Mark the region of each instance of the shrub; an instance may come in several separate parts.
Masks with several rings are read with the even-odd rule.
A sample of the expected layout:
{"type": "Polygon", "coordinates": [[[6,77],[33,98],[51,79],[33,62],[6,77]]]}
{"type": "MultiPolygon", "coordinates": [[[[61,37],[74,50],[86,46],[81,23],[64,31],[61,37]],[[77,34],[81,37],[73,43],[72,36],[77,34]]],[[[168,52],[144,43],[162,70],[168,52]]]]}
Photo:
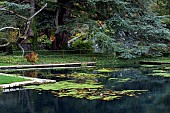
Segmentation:
{"type": "Polygon", "coordinates": [[[32,51],[32,52],[26,55],[25,54],[25,58],[26,58],[28,62],[32,62],[32,64],[36,64],[35,63],[38,59],[38,54],[36,52],[32,51]]]}

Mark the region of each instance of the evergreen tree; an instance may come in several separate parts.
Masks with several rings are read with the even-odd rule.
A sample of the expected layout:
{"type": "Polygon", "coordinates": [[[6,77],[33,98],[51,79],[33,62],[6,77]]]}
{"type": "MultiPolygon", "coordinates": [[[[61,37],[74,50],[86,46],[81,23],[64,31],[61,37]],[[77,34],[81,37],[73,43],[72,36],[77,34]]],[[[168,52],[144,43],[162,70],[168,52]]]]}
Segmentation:
{"type": "MultiPolygon", "coordinates": [[[[74,31],[78,29],[79,31],[83,31],[87,32],[86,35],[86,40],[93,40],[97,45],[100,51],[104,52],[115,53],[118,57],[127,58],[131,58],[140,56],[145,55],[157,56],[169,51],[170,33],[169,29],[166,28],[166,24],[162,23],[163,16],[158,16],[152,12],[153,5],[157,2],[150,0],[63,0],[36,0],[36,7],[40,7],[43,4],[47,2],[49,6],[41,14],[37,19],[39,19],[37,25],[39,25],[39,29],[43,27],[46,28],[57,28],[59,25],[61,29],[70,31],[74,36],[74,31]],[[68,16],[72,16],[69,18],[67,17],[68,13],[66,10],[68,10],[72,13],[68,16]],[[87,30],[81,30],[86,29],[81,26],[86,26],[87,30]],[[64,21],[67,20],[67,22],[64,21]]],[[[162,0],[160,1],[166,1],[162,0]]]]}
{"type": "MultiPolygon", "coordinates": [[[[151,7],[150,7],[154,2],[150,0],[88,0],[88,7],[92,9],[93,8],[93,13],[97,14],[96,17],[97,19],[101,19],[105,21],[109,27],[111,27],[115,32],[111,38],[113,38],[117,41],[114,43],[113,49],[109,49],[115,51],[119,53],[121,57],[125,58],[129,58],[144,55],[162,55],[162,52],[168,51],[168,45],[167,45],[170,41],[170,31],[164,27],[167,26],[161,23],[161,18],[153,13],[151,7]],[[152,49],[156,49],[153,52],[152,49]]],[[[110,43],[110,39],[109,42],[107,43],[110,43]]]]}
{"type": "Polygon", "coordinates": [[[73,30],[79,26],[84,24],[88,25],[90,29],[89,33],[87,37],[93,40],[95,39],[99,47],[102,52],[109,52],[116,53],[119,57],[126,58],[131,58],[143,55],[162,55],[162,53],[167,52],[168,44],[170,41],[170,31],[166,28],[166,25],[162,23],[162,18],[153,13],[151,7],[155,2],[151,0],[66,0],[62,3],[54,0],[44,0],[44,2],[55,3],[55,7],[65,7],[66,9],[66,4],[71,2],[73,7],[70,7],[72,11],[72,17],[68,20],[67,24],[62,24],[61,28],[69,30],[73,30]]]}

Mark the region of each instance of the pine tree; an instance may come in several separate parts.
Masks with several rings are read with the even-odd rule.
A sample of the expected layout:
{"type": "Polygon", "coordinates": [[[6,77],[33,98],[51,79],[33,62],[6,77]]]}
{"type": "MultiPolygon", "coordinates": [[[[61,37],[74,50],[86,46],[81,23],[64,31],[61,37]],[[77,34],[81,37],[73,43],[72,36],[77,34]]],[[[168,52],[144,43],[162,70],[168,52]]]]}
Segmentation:
{"type": "Polygon", "coordinates": [[[151,0],[88,0],[88,7],[92,9],[93,7],[93,13],[97,14],[95,18],[100,19],[106,22],[108,26],[115,30],[115,34],[111,37],[115,39],[116,41],[114,46],[114,51],[116,51],[120,53],[120,57],[127,58],[150,54],[153,55],[162,55],[162,52],[164,52],[168,50],[168,45],[167,45],[170,41],[170,31],[166,28],[164,27],[167,25],[162,24],[162,17],[160,17],[153,13],[151,7],[150,7],[154,2],[151,0]],[[152,49],[156,49],[153,53],[152,49]],[[115,48],[120,48],[116,50],[115,48]],[[116,43],[118,43],[120,44],[115,44],[116,43]]]}

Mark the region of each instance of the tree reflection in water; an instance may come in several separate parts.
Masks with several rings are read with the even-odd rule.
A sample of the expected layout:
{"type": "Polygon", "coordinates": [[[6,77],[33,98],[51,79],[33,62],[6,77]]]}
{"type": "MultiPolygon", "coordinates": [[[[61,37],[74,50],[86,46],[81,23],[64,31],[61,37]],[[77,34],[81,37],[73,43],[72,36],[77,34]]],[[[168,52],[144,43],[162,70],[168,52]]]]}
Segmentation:
{"type": "Polygon", "coordinates": [[[10,92],[4,93],[0,96],[0,109],[1,113],[161,113],[159,112],[169,113],[170,107],[170,101],[169,103],[170,97],[167,95],[170,95],[170,91],[169,90],[170,84],[169,84],[164,87],[160,89],[155,89],[155,91],[146,93],[137,98],[133,97],[126,97],[120,100],[116,100],[108,102],[97,100],[89,101],[91,100],[81,99],[77,99],[69,97],[59,98],[54,96],[49,92],[40,92],[32,90],[19,90],[14,92],[10,92]]]}
{"type": "Polygon", "coordinates": [[[78,99],[70,97],[64,97],[60,98],[56,96],[52,95],[53,94],[49,91],[39,91],[24,89],[20,89],[16,91],[6,92],[2,93],[0,96],[0,113],[162,113],[169,113],[170,109],[170,88],[169,90],[170,85],[169,78],[164,79],[162,78],[148,77],[144,75],[139,71],[141,70],[136,70],[132,69],[134,70],[120,70],[113,74],[112,72],[112,77],[117,77],[121,76],[122,77],[131,78],[129,82],[123,82],[121,81],[125,78],[119,79],[119,84],[116,84],[106,79],[102,81],[101,82],[105,84],[107,88],[111,88],[111,86],[116,85],[118,86],[113,88],[115,90],[123,88],[130,89],[128,88],[139,89],[148,89],[148,92],[147,92],[136,97],[124,97],[121,99],[110,101],[92,100],[82,99],[78,99]],[[137,78],[139,74],[141,77],[137,78]]]}

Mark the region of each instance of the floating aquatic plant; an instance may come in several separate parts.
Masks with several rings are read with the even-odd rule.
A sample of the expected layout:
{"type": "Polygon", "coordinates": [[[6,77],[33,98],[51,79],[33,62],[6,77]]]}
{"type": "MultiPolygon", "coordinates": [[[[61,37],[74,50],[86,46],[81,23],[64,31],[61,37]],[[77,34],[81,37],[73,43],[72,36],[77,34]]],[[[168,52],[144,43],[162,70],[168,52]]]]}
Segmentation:
{"type": "Polygon", "coordinates": [[[170,77],[170,73],[153,73],[148,75],[155,76],[168,77],[170,77]]]}
{"type": "Polygon", "coordinates": [[[168,66],[163,69],[167,70],[170,70],[170,66],[168,66]]]}
{"type": "Polygon", "coordinates": [[[76,82],[69,80],[71,81],[60,81],[53,84],[45,84],[39,85],[25,86],[26,87],[32,89],[47,90],[60,90],[75,89],[81,89],[88,88],[86,89],[95,88],[93,89],[98,88],[102,88],[103,86],[104,85],[89,84],[83,83],[85,84],[75,83],[76,82]]]}
{"type": "Polygon", "coordinates": [[[101,73],[109,73],[115,71],[111,69],[107,69],[103,68],[103,69],[94,70],[94,72],[101,73]]]}
{"type": "Polygon", "coordinates": [[[88,81],[91,84],[87,83],[79,84],[81,83],[76,83],[72,80],[73,81],[63,81],[57,82],[54,84],[45,84],[37,86],[38,85],[29,86],[25,86],[28,88],[40,90],[51,90],[51,93],[56,96],[60,97],[71,96],[69,97],[80,98],[85,98],[90,100],[94,100],[98,99],[108,101],[120,98],[124,96],[136,96],[136,94],[139,94],[135,92],[144,92],[144,90],[134,90],[118,91],[114,91],[107,89],[105,89],[103,85],[95,83],[96,82],[88,81]]]}
{"type": "Polygon", "coordinates": [[[103,77],[107,77],[105,75],[101,74],[95,74],[81,73],[75,73],[71,74],[71,77],[78,80],[86,80],[84,81],[88,80],[92,80],[96,81],[98,78],[103,77]]]}
{"type": "Polygon", "coordinates": [[[154,68],[158,66],[154,65],[141,65],[141,67],[150,68],[154,68]]]}
{"type": "Polygon", "coordinates": [[[90,80],[94,80],[94,81],[98,79],[98,78],[105,77],[107,77],[105,75],[101,74],[96,74],[82,73],[73,73],[71,74],[57,74],[56,77],[70,79],[80,80],[81,82],[81,80],[85,81],[90,80]]]}
{"type": "Polygon", "coordinates": [[[153,73],[166,73],[168,71],[162,70],[153,70],[153,73]]]}
{"type": "Polygon", "coordinates": [[[123,82],[132,81],[132,79],[130,78],[109,78],[110,81],[123,82]]]}

